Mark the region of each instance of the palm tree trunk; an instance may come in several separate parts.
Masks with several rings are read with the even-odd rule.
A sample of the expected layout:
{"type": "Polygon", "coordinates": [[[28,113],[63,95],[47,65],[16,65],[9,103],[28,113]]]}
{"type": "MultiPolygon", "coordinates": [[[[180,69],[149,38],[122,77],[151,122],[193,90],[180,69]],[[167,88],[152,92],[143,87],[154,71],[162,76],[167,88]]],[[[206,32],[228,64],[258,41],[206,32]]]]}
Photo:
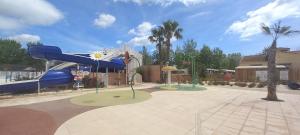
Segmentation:
{"type": "Polygon", "coordinates": [[[166,56],[166,62],[169,62],[170,58],[170,45],[171,47],[170,39],[168,38],[166,43],[167,47],[166,56]]]}
{"type": "Polygon", "coordinates": [[[162,52],[161,48],[161,43],[159,43],[160,45],[158,45],[159,54],[159,58],[160,72],[160,83],[164,82],[163,81],[163,77],[162,66],[163,66],[162,59],[162,55],[161,50],[162,52]]]}
{"type": "Polygon", "coordinates": [[[276,44],[276,40],[277,39],[273,40],[272,45],[269,50],[268,53],[268,75],[267,73],[268,81],[268,94],[266,98],[268,100],[274,101],[279,99],[277,99],[276,90],[277,79],[276,76],[276,46],[277,42],[276,44]]]}

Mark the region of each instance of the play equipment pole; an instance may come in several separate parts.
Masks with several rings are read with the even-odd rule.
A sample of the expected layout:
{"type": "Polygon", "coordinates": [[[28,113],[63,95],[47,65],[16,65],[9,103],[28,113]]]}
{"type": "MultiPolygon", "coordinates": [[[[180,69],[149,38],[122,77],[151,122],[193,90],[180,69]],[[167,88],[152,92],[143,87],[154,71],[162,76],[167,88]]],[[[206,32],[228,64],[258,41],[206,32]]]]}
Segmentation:
{"type": "Polygon", "coordinates": [[[97,60],[97,64],[96,73],[96,93],[98,94],[99,85],[98,72],[99,64],[99,60],[97,60]]]}
{"type": "Polygon", "coordinates": [[[192,75],[193,81],[193,87],[195,87],[195,59],[196,58],[192,57],[192,68],[193,74],[192,72],[193,77],[192,75]]]}
{"type": "MultiPolygon", "coordinates": [[[[137,73],[136,71],[132,76],[131,80],[131,84],[130,82],[133,94],[133,98],[135,98],[135,92],[133,88],[134,78],[137,73]]],[[[138,62],[139,66],[140,69],[141,67],[140,62],[139,61],[136,57],[132,56],[132,58],[133,58],[138,62]]]]}
{"type": "Polygon", "coordinates": [[[46,73],[49,69],[49,62],[50,61],[46,60],[45,67],[45,71],[46,73]]]}
{"type": "Polygon", "coordinates": [[[38,79],[38,94],[40,94],[40,81],[38,79]]]}
{"type": "Polygon", "coordinates": [[[106,67],[106,71],[105,78],[106,79],[105,84],[106,82],[105,87],[108,88],[109,82],[108,71],[108,67],[106,67]]]}

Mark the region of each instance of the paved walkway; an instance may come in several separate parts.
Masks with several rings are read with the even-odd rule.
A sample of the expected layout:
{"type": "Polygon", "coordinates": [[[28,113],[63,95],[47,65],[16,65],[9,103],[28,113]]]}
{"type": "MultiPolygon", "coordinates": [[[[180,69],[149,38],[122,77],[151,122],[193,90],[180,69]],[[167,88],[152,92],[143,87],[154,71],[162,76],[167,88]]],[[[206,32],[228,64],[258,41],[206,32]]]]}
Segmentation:
{"type": "MultiPolygon", "coordinates": [[[[44,93],[38,96],[31,95],[19,96],[15,98],[11,99],[1,100],[0,105],[0,135],[53,135],[58,127],[63,123],[73,117],[77,115],[85,112],[100,107],[91,107],[75,105],[70,102],[70,98],[76,96],[88,93],[95,92],[94,90],[90,91],[86,90],[85,91],[65,92],[61,93],[49,94],[48,95],[44,93]]],[[[136,87],[137,89],[153,87],[154,84],[144,84],[136,87]]],[[[109,89],[109,91],[114,90],[126,90],[130,89],[125,87],[123,88],[117,88],[109,89]]]]}
{"type": "Polygon", "coordinates": [[[89,107],[76,105],[71,103],[69,99],[63,99],[61,100],[57,100],[48,102],[29,104],[31,105],[22,105],[11,107],[0,107],[0,135],[53,135],[57,128],[63,123],[73,117],[77,115],[93,109],[98,108],[99,107],[89,107]]]}
{"type": "Polygon", "coordinates": [[[275,135],[279,134],[284,135],[296,135],[300,134],[300,96],[296,95],[280,93],[278,94],[279,98],[284,100],[284,102],[270,102],[259,99],[266,96],[266,92],[240,90],[218,87],[210,87],[205,91],[190,92],[186,91],[158,91],[152,93],[153,97],[149,100],[140,103],[107,107],[92,110],[76,116],[66,122],[56,131],[55,135],[212,135],[239,135],[275,135]]]}

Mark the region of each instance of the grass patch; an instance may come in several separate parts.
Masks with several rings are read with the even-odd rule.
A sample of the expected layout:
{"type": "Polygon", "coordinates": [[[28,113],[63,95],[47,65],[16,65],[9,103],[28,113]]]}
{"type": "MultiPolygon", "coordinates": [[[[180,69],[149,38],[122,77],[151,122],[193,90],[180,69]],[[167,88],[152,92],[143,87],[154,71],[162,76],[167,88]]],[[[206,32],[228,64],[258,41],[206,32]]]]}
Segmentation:
{"type": "Polygon", "coordinates": [[[99,92],[98,94],[94,93],[87,94],[80,96],[75,97],[70,100],[73,104],[85,106],[102,106],[100,107],[117,105],[126,104],[130,104],[139,102],[144,101],[150,98],[152,98],[151,97],[150,93],[143,91],[135,91],[136,93],[134,100],[132,97],[132,91],[106,91],[104,92],[99,92]]]}

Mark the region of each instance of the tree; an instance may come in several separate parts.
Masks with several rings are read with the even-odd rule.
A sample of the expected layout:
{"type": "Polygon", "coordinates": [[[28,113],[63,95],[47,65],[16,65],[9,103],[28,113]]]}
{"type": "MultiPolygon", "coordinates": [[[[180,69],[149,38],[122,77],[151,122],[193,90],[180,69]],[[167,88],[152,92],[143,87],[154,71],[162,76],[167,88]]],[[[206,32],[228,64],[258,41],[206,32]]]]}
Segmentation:
{"type": "Polygon", "coordinates": [[[163,47],[162,49],[164,39],[163,35],[163,31],[162,27],[156,27],[158,28],[154,28],[151,30],[151,34],[148,38],[150,42],[155,43],[156,43],[156,47],[158,51],[155,53],[158,53],[153,56],[157,56],[158,54],[158,59],[156,59],[160,66],[160,81],[163,82],[162,69],[161,71],[163,63],[162,58],[162,51],[163,47]]]}
{"type": "MultiPolygon", "coordinates": [[[[179,26],[178,22],[172,20],[168,20],[162,23],[164,24],[160,27],[163,33],[164,41],[164,43],[166,47],[166,58],[164,59],[169,60],[170,55],[171,41],[172,38],[178,39],[182,39],[182,33],[183,29],[179,27],[179,26]]],[[[166,60],[164,64],[166,64],[167,61],[166,60]]]]}
{"type": "Polygon", "coordinates": [[[153,61],[153,64],[157,65],[161,64],[159,62],[159,54],[157,50],[154,50],[152,53],[151,57],[153,61]]]}
{"type": "Polygon", "coordinates": [[[21,49],[21,44],[13,40],[0,39],[0,63],[3,64],[22,64],[24,58],[26,54],[26,50],[22,48],[21,49]]]}
{"type": "Polygon", "coordinates": [[[203,45],[202,49],[200,51],[199,57],[199,61],[201,61],[202,65],[203,63],[204,68],[212,68],[212,60],[213,56],[211,55],[213,55],[211,49],[210,50],[209,46],[205,45],[203,45]]]}
{"type": "Polygon", "coordinates": [[[227,55],[228,64],[227,69],[229,69],[234,70],[236,66],[237,67],[238,66],[242,56],[241,55],[240,53],[232,53],[227,55]]]}
{"type": "MultiPolygon", "coordinates": [[[[41,60],[34,59],[29,56],[26,49],[22,48],[21,44],[13,40],[1,39],[0,40],[0,63],[2,64],[15,65],[24,66],[28,66],[36,68],[37,70],[41,70],[44,69],[44,62],[41,60]]],[[[40,43],[29,43],[26,45],[43,45],[40,43]]]]}
{"type": "Polygon", "coordinates": [[[289,26],[281,26],[281,22],[280,21],[270,26],[268,26],[264,24],[261,25],[261,28],[263,32],[264,33],[271,36],[273,40],[271,45],[269,49],[267,49],[268,70],[267,80],[268,84],[268,93],[266,99],[267,100],[275,101],[278,100],[276,93],[276,86],[277,82],[276,73],[276,58],[277,44],[277,40],[282,36],[288,36],[295,33],[299,33],[299,31],[291,30],[291,27],[289,26]]]}
{"type": "Polygon", "coordinates": [[[191,54],[196,55],[197,53],[196,46],[197,48],[197,42],[192,39],[188,40],[184,43],[183,50],[185,54],[191,54]]]}
{"type": "Polygon", "coordinates": [[[177,46],[175,52],[174,60],[174,64],[176,65],[178,69],[184,68],[183,65],[182,61],[183,63],[184,54],[183,50],[179,47],[181,46],[177,46]]]}
{"type": "Polygon", "coordinates": [[[147,52],[147,48],[144,46],[143,45],[142,51],[140,53],[142,54],[143,58],[143,65],[147,65],[152,64],[152,59],[148,51],[147,52]]]}
{"type": "Polygon", "coordinates": [[[210,46],[204,45],[203,46],[199,53],[197,57],[197,59],[199,66],[198,70],[201,77],[205,77],[206,75],[206,69],[208,68],[212,68],[212,52],[210,48],[208,47],[210,46]]]}
{"type": "Polygon", "coordinates": [[[212,68],[219,69],[224,68],[226,68],[222,66],[222,62],[223,63],[225,58],[225,54],[223,54],[223,51],[219,48],[214,48],[212,52],[212,68]]]}
{"type": "Polygon", "coordinates": [[[188,40],[184,43],[183,48],[184,55],[185,59],[184,58],[185,62],[187,59],[188,63],[187,65],[182,65],[186,68],[188,68],[189,73],[192,73],[192,59],[195,59],[195,63],[196,61],[194,68],[198,69],[199,64],[198,66],[199,61],[197,61],[198,51],[196,50],[197,44],[197,42],[192,39],[188,40]]]}

